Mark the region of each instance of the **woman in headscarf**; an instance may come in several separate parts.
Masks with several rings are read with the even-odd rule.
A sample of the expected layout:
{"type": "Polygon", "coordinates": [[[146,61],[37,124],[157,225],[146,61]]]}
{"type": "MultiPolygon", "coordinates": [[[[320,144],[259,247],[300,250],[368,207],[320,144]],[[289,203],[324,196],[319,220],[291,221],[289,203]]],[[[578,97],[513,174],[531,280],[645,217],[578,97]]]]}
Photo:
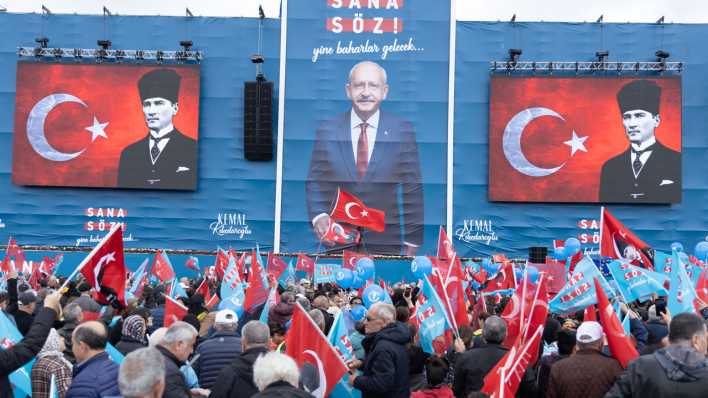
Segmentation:
{"type": "Polygon", "coordinates": [[[145,319],[139,315],[132,315],[125,319],[122,326],[122,336],[115,348],[124,355],[136,350],[147,346],[146,332],[147,326],[145,319]]]}
{"type": "Polygon", "coordinates": [[[51,382],[52,375],[55,375],[55,384],[59,398],[63,398],[71,383],[72,379],[72,364],[64,357],[63,352],[65,348],[64,338],[60,336],[55,329],[51,329],[43,347],[37,355],[37,359],[32,368],[31,373],[31,378],[32,396],[38,398],[50,398],[51,382]]]}

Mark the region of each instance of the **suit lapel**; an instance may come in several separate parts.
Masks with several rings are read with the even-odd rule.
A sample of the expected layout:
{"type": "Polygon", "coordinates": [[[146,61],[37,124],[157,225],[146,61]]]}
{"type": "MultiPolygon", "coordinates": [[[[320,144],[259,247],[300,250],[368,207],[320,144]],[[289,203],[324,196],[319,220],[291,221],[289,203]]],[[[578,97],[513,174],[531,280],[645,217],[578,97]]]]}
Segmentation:
{"type": "MultiPolygon", "coordinates": [[[[370,180],[376,175],[377,168],[382,163],[384,155],[386,155],[391,133],[389,125],[388,125],[386,116],[381,110],[379,118],[379,122],[373,151],[369,162],[365,179],[370,180]]],[[[389,157],[393,155],[392,153],[388,153],[389,157]]]]}

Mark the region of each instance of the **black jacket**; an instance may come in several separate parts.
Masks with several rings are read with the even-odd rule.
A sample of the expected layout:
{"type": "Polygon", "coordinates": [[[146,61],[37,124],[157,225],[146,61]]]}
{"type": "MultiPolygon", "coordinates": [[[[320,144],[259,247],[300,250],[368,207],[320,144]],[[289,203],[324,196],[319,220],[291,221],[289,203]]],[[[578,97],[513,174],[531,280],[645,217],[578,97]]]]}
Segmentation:
{"type": "Polygon", "coordinates": [[[456,397],[466,397],[470,391],[479,391],[483,386],[483,379],[489,372],[502,358],[506,354],[508,350],[499,344],[491,344],[485,343],[479,346],[476,346],[457,357],[455,366],[454,385],[454,392],[456,397]]]}
{"type": "Polygon", "coordinates": [[[162,354],[165,360],[165,389],[161,398],[191,398],[190,392],[180,368],[184,363],[177,358],[168,350],[164,347],[157,345],[156,347],[162,354]]]}
{"type": "MultiPolygon", "coordinates": [[[[13,396],[8,377],[10,374],[33,359],[43,346],[46,339],[53,324],[56,314],[54,310],[47,308],[43,308],[37,315],[33,324],[29,331],[19,343],[6,350],[0,349],[0,398],[9,398],[13,396]]],[[[1,340],[7,336],[0,336],[1,340]]]]}
{"type": "Polygon", "coordinates": [[[210,398],[248,398],[258,393],[258,390],[253,381],[253,364],[258,357],[268,352],[268,349],[264,347],[256,347],[248,349],[235,358],[231,364],[223,369],[217,378],[218,382],[213,387],[210,398]]]}
{"type": "Polygon", "coordinates": [[[123,336],[116,346],[115,346],[118,351],[125,356],[134,351],[141,348],[145,348],[146,344],[129,337],[123,336]]]}
{"type": "Polygon", "coordinates": [[[261,392],[253,396],[255,398],[311,398],[314,397],[310,394],[289,384],[289,383],[283,381],[279,381],[269,385],[261,392]]]}
{"type": "Polygon", "coordinates": [[[681,201],[681,154],[664,146],[657,141],[652,147],[652,153],[636,178],[632,168],[631,153],[630,149],[610,159],[602,166],[599,195],[599,201],[603,202],[624,203],[677,203],[681,201]]]}
{"type": "Polygon", "coordinates": [[[17,279],[10,279],[7,281],[8,301],[8,305],[6,311],[12,315],[13,315],[17,328],[23,336],[27,334],[34,320],[34,315],[20,310],[18,303],[18,298],[17,279]]]}
{"type": "Polygon", "coordinates": [[[406,345],[410,340],[410,330],[406,324],[396,322],[382,329],[377,333],[366,337],[362,342],[366,355],[363,368],[363,375],[357,377],[354,381],[354,387],[362,392],[362,398],[374,398],[378,397],[395,398],[410,397],[409,378],[409,356],[406,345]]]}
{"type": "Polygon", "coordinates": [[[631,362],[625,371],[605,396],[605,398],[634,397],[648,397],[657,398],[666,397],[679,398],[706,397],[708,393],[708,362],[705,355],[691,348],[674,345],[661,349],[652,354],[642,356],[631,362]]]}
{"type": "Polygon", "coordinates": [[[117,186],[123,188],[173,189],[186,190],[196,190],[197,166],[197,141],[180,133],[176,128],[169,133],[170,138],[154,165],[152,164],[149,146],[150,133],[142,139],[128,146],[122,151],[119,163],[117,186]]]}
{"type": "Polygon", "coordinates": [[[193,364],[193,368],[199,380],[200,387],[207,389],[211,389],[221,371],[229,365],[242,351],[241,338],[236,336],[236,332],[215,332],[210,338],[199,345],[196,352],[199,356],[193,364]]]}

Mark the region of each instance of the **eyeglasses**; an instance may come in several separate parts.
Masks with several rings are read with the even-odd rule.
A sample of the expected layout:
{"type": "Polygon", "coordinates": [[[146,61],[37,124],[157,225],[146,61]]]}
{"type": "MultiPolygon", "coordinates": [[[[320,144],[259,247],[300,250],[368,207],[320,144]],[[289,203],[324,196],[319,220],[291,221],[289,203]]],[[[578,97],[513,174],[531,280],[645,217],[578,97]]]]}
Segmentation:
{"type": "Polygon", "coordinates": [[[365,316],[367,317],[365,318],[367,322],[372,322],[376,320],[377,320],[377,318],[373,318],[369,316],[365,316]]]}

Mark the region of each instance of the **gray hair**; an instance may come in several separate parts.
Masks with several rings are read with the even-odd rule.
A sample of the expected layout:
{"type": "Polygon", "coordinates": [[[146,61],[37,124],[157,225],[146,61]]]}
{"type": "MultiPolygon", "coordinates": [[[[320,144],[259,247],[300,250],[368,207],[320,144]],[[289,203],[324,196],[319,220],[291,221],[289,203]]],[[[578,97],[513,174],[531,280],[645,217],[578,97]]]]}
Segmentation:
{"type": "Polygon", "coordinates": [[[320,310],[316,308],[309,311],[308,314],[313,321],[320,329],[320,330],[324,331],[326,323],[325,320],[324,316],[320,310]]]}
{"type": "Polygon", "coordinates": [[[371,65],[377,67],[380,71],[382,75],[382,80],[385,85],[387,82],[387,74],[385,69],[377,63],[372,61],[361,61],[353,66],[350,71],[348,77],[348,81],[351,83],[352,78],[353,74],[357,67],[364,65],[371,65]]]}
{"type": "Polygon", "coordinates": [[[497,344],[503,342],[506,337],[507,333],[507,327],[505,321],[501,318],[497,316],[491,316],[485,320],[483,329],[482,336],[487,343],[497,344]]]}
{"type": "Polygon", "coordinates": [[[68,322],[77,322],[82,315],[82,309],[78,303],[73,302],[68,304],[63,308],[63,312],[64,320],[68,322]]]}
{"type": "Polygon", "coordinates": [[[165,333],[164,337],[162,338],[160,343],[166,345],[174,345],[180,342],[185,342],[189,341],[193,339],[198,335],[198,331],[194,327],[188,323],[181,321],[177,321],[170,326],[165,333]]]}
{"type": "Polygon", "coordinates": [[[280,296],[280,301],[286,303],[293,303],[295,300],[295,296],[293,292],[289,291],[284,291],[280,296]]]}
{"type": "Polygon", "coordinates": [[[164,359],[161,353],[157,349],[145,347],[134,351],[125,356],[120,368],[118,379],[119,390],[124,398],[137,398],[149,396],[157,384],[165,380],[165,368],[164,359]]]}
{"type": "Polygon", "coordinates": [[[300,376],[298,368],[294,360],[289,356],[276,352],[270,352],[257,358],[253,366],[253,375],[254,381],[259,391],[263,391],[268,386],[279,381],[284,381],[297,388],[300,376]]]}
{"type": "Polygon", "coordinates": [[[241,333],[247,348],[258,347],[267,347],[269,342],[270,334],[269,327],[264,323],[257,320],[251,320],[243,326],[241,333]]]}
{"type": "Polygon", "coordinates": [[[311,309],[311,305],[310,301],[307,297],[303,296],[296,296],[296,302],[300,304],[306,311],[309,311],[311,309]]]}
{"type": "Polygon", "coordinates": [[[392,322],[396,320],[396,308],[392,305],[384,302],[380,302],[374,304],[371,308],[371,310],[375,315],[388,323],[392,322]]]}

